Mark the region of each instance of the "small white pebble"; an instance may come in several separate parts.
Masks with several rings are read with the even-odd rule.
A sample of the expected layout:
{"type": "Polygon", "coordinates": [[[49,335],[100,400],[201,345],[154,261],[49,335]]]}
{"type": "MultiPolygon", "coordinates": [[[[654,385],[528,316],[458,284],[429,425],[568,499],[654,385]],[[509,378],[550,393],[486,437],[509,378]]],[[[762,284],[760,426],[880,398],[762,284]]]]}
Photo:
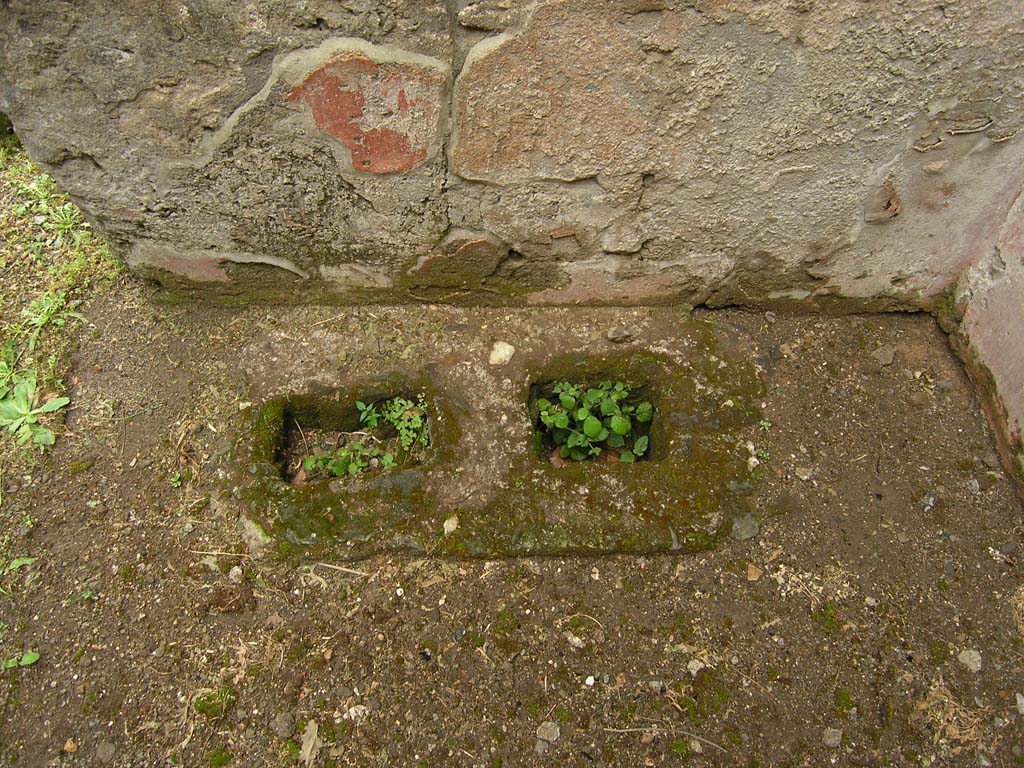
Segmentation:
{"type": "Polygon", "coordinates": [[[349,708],[344,715],[344,719],[355,722],[363,720],[369,715],[369,709],[364,705],[358,704],[349,708]]]}
{"type": "Polygon", "coordinates": [[[490,365],[499,366],[507,364],[512,358],[515,352],[515,348],[512,345],[502,341],[498,341],[494,343],[489,358],[490,365]]]}

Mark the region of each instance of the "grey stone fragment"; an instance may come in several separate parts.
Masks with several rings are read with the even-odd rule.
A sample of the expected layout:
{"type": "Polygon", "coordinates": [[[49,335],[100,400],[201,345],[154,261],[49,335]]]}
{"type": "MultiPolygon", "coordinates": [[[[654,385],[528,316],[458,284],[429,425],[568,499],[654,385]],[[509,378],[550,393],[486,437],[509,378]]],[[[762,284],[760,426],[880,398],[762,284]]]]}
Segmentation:
{"type": "Polygon", "coordinates": [[[885,366],[891,365],[893,363],[895,355],[895,348],[891,345],[884,345],[875,350],[872,354],[872,356],[880,365],[885,366]]]}
{"type": "Polygon", "coordinates": [[[551,743],[556,742],[560,736],[560,728],[554,721],[545,721],[536,729],[536,735],[538,739],[551,743]]]}
{"type": "Polygon", "coordinates": [[[97,761],[101,764],[109,764],[113,761],[116,751],[115,745],[111,742],[107,741],[103,741],[96,747],[96,755],[97,761]]]}
{"type": "Polygon", "coordinates": [[[837,748],[841,745],[843,733],[842,730],[833,728],[825,728],[822,737],[822,742],[825,746],[833,749],[837,748]]]}
{"type": "Polygon", "coordinates": [[[489,364],[493,366],[502,366],[507,364],[512,358],[515,352],[515,347],[507,342],[501,341],[496,341],[493,346],[489,356],[489,364]]]}
{"type": "Polygon", "coordinates": [[[755,537],[759,532],[760,528],[760,524],[752,514],[747,513],[734,519],[731,532],[731,537],[737,541],[746,541],[755,537]]]}
{"type": "Polygon", "coordinates": [[[966,667],[969,671],[977,673],[982,669],[982,655],[977,649],[965,649],[958,654],[958,659],[962,665],[966,667]]]}
{"type": "Polygon", "coordinates": [[[272,539],[257,522],[245,517],[240,517],[238,524],[240,533],[250,555],[254,557],[259,557],[263,552],[267,545],[271,543],[272,539]]]}
{"type": "Polygon", "coordinates": [[[617,326],[607,330],[606,338],[613,343],[626,343],[632,341],[635,335],[633,330],[621,326],[617,326]]]}
{"type": "Polygon", "coordinates": [[[275,716],[271,724],[271,729],[277,737],[283,740],[287,740],[293,735],[295,722],[294,717],[290,713],[282,712],[275,716]]]}

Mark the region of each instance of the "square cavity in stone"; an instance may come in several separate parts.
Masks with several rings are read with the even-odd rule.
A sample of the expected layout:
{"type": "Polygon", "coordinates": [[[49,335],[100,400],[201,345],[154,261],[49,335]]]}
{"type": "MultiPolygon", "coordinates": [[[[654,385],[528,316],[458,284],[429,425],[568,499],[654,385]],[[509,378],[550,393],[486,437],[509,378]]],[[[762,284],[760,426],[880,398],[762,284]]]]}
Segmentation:
{"type": "Polygon", "coordinates": [[[550,379],[533,383],[529,389],[529,413],[534,432],[534,445],[538,458],[557,467],[569,463],[625,464],[651,460],[655,455],[655,441],[652,436],[656,422],[657,411],[651,386],[631,381],[622,381],[606,375],[597,375],[581,379],[550,379]]]}
{"type": "Polygon", "coordinates": [[[430,404],[424,395],[406,391],[384,394],[373,391],[364,393],[337,393],[296,395],[273,401],[264,408],[265,422],[273,434],[272,456],[281,479],[296,486],[319,481],[331,481],[337,490],[342,490],[346,481],[358,478],[366,478],[391,470],[408,469],[422,465],[428,459],[433,440],[430,404]]]}

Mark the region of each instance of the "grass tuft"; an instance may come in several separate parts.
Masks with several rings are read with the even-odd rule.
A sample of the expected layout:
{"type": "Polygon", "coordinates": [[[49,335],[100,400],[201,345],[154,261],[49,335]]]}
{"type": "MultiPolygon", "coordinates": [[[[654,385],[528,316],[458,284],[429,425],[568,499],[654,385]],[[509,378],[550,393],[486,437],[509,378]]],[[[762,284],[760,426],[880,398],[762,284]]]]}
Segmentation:
{"type": "Polygon", "coordinates": [[[32,446],[41,451],[55,441],[50,427],[70,400],[59,396],[64,392],[63,362],[73,340],[73,328],[86,320],[78,309],[92,290],[116,278],[121,268],[100,238],[96,236],[80,210],[58,188],[55,181],[32,162],[13,135],[0,136],[0,274],[4,288],[0,298],[0,432],[12,440],[0,440],[0,460],[4,465],[21,463],[25,452],[11,445],[32,446]]]}

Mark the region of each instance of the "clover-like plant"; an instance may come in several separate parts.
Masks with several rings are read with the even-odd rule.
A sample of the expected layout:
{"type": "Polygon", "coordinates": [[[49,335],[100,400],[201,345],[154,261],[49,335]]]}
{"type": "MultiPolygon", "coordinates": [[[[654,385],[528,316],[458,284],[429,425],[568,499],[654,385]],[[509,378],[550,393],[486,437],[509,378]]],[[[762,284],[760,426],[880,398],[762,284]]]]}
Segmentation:
{"type": "Polygon", "coordinates": [[[339,449],[330,454],[315,454],[304,457],[302,468],[309,475],[325,473],[338,477],[356,476],[369,469],[378,467],[386,469],[398,465],[394,454],[376,446],[367,447],[358,441],[345,448],[339,449]]]}
{"type": "Polygon", "coordinates": [[[383,417],[386,423],[397,431],[403,451],[409,452],[416,446],[425,445],[429,438],[426,428],[427,405],[424,397],[421,393],[415,403],[403,398],[397,397],[387,401],[383,405],[383,417]]]}
{"type": "Polygon", "coordinates": [[[645,455],[649,448],[649,427],[655,412],[650,401],[639,400],[627,385],[620,381],[603,381],[592,387],[570,382],[562,381],[552,387],[548,396],[538,398],[534,403],[537,427],[543,443],[548,443],[548,448],[556,450],[560,458],[575,461],[593,459],[605,452],[610,453],[623,463],[630,463],[645,455]]]}
{"type": "Polygon", "coordinates": [[[428,406],[424,395],[420,394],[415,401],[400,396],[372,403],[356,402],[360,423],[364,431],[343,434],[341,438],[348,438],[348,442],[331,452],[310,454],[303,458],[301,467],[307,476],[326,475],[337,477],[353,477],[372,470],[393,468],[405,463],[422,449],[429,447],[428,406]],[[360,439],[350,440],[357,435],[360,439]]]}

